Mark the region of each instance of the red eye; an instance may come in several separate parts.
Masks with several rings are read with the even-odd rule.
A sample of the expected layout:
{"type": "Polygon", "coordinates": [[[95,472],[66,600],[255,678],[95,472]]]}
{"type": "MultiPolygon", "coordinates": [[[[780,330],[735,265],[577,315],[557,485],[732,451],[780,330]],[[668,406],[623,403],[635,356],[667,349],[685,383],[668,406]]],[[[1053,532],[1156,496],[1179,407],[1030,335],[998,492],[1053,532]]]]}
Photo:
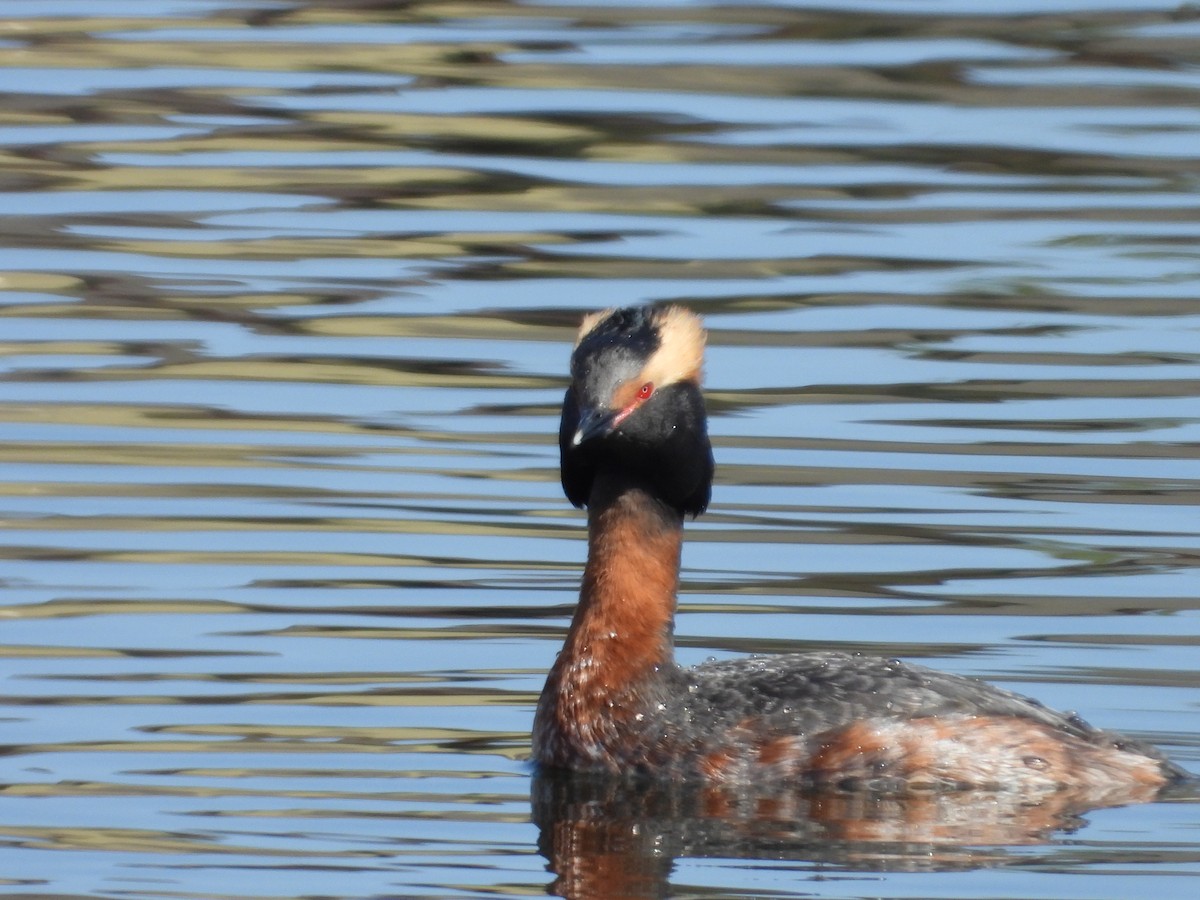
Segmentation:
{"type": "Polygon", "coordinates": [[[652,382],[648,382],[643,384],[638,393],[638,399],[643,401],[647,399],[652,395],[654,388],[652,382]]]}

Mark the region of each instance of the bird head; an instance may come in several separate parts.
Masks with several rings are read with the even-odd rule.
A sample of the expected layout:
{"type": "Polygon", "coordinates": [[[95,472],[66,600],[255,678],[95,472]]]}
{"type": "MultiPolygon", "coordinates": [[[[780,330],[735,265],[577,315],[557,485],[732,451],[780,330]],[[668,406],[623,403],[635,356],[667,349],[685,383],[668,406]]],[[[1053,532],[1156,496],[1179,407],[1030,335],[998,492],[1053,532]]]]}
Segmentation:
{"type": "Polygon", "coordinates": [[[651,493],[682,514],[698,515],[708,504],[714,470],[701,388],[705,333],[699,317],[680,306],[609,309],[584,318],[571,359],[571,382],[564,400],[559,436],[563,487],[569,500],[576,506],[587,506],[598,472],[621,477],[651,493]]]}

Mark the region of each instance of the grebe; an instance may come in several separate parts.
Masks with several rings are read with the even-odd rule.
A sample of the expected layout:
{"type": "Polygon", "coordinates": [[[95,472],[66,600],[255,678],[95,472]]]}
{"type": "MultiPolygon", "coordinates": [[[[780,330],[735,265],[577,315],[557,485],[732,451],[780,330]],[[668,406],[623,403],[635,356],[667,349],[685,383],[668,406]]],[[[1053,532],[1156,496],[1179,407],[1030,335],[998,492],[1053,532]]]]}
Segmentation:
{"type": "Polygon", "coordinates": [[[674,662],[673,628],[684,517],[700,515],[709,503],[714,466],[700,384],[705,338],[700,318],[682,307],[609,309],[584,318],[575,343],[559,433],[562,485],[568,500],[588,513],[588,553],[577,610],[537,705],[532,757],[542,767],[729,784],[783,781],[818,787],[883,790],[990,788],[1031,792],[1137,786],[1145,792],[1190,776],[1151,746],[1092,727],[1073,714],[1057,713],[1032,700],[978,681],[898,661],[830,651],[710,662],[686,670],[674,662]]]}

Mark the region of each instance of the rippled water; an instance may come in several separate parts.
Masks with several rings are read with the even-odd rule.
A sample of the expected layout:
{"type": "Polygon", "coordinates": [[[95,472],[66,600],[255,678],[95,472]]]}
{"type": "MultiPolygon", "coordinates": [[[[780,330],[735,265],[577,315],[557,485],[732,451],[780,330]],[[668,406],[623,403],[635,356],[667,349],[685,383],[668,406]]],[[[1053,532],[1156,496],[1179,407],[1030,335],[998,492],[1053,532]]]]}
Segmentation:
{"type": "Polygon", "coordinates": [[[833,809],[808,805],[725,810],[654,794],[615,798],[580,784],[532,783],[525,761],[532,704],[569,618],[583,553],[582,521],[560,495],[553,442],[570,341],[583,310],[670,299],[704,312],[711,327],[708,394],[719,467],[713,510],[690,528],[678,638],[683,659],[836,646],[902,656],[1006,684],[1159,744],[1191,770],[1200,766],[1200,20],[1193,8],[1152,1],[617,3],[0,0],[0,570],[3,673],[0,884],[9,895],[138,897],[453,896],[563,892],[594,896],[1191,897],[1200,868],[1200,813],[1192,795],[1075,818],[997,808],[833,809]]]}

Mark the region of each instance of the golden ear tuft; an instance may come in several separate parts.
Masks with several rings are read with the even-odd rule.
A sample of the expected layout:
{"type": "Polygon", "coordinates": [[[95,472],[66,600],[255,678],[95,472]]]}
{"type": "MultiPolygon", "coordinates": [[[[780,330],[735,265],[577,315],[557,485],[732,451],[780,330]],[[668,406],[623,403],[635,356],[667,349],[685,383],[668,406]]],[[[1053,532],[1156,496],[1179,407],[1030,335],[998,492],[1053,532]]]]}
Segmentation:
{"type": "MultiPolygon", "coordinates": [[[[701,317],[680,305],[646,309],[647,318],[642,321],[653,331],[658,346],[646,361],[639,378],[639,385],[648,381],[659,387],[683,381],[691,381],[699,384],[701,380],[706,336],[701,317]]],[[[576,349],[599,326],[620,311],[612,308],[585,315],[582,321],[575,342],[576,349]]]]}
{"type": "Polygon", "coordinates": [[[660,340],[660,347],[653,353],[643,371],[645,378],[659,386],[685,381],[701,382],[706,336],[701,317],[685,308],[678,306],[669,306],[661,310],[656,316],[656,325],[660,340]]]}

